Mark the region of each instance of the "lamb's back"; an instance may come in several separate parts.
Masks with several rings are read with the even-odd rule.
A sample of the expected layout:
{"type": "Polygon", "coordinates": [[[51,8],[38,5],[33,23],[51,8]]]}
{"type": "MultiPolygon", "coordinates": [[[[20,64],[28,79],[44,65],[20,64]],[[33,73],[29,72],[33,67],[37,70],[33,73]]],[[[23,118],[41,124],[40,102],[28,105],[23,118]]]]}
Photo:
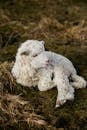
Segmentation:
{"type": "Polygon", "coordinates": [[[67,73],[76,74],[76,71],[72,63],[69,59],[64,56],[50,51],[46,51],[46,55],[50,58],[52,65],[56,65],[62,67],[67,75],[67,73]]]}

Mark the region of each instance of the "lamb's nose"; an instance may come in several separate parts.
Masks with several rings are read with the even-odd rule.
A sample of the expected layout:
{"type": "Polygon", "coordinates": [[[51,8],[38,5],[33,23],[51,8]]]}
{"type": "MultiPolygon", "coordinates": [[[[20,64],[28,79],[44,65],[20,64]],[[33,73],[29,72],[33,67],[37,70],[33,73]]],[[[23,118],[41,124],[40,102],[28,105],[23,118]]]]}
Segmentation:
{"type": "Polygon", "coordinates": [[[48,60],[47,58],[46,63],[49,63],[49,59],[48,60]]]}

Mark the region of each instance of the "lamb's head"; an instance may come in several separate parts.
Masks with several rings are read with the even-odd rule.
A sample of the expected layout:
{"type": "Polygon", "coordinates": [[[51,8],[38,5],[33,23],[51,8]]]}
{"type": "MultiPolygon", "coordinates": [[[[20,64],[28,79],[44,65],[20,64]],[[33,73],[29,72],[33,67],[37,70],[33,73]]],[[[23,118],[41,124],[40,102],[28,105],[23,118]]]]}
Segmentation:
{"type": "Polygon", "coordinates": [[[50,59],[49,61],[50,58],[46,55],[45,51],[44,51],[37,55],[31,55],[27,53],[27,50],[25,51],[21,54],[21,58],[22,57],[20,62],[22,63],[22,68],[24,65],[24,68],[26,64],[27,65],[29,69],[29,66],[34,69],[37,69],[35,70],[42,68],[46,68],[50,63],[50,59]]]}
{"type": "Polygon", "coordinates": [[[50,60],[48,56],[46,55],[45,51],[36,56],[33,56],[31,62],[31,66],[36,69],[45,68],[47,68],[50,64],[50,60]]]}
{"type": "Polygon", "coordinates": [[[44,41],[30,40],[28,40],[23,43],[21,45],[18,49],[16,57],[16,60],[14,65],[12,69],[12,75],[13,73],[14,77],[17,77],[17,75],[20,75],[20,70],[23,70],[23,67],[25,70],[25,64],[27,66],[28,65],[29,67],[31,60],[32,60],[34,56],[36,56],[45,50],[44,45],[44,41]]]}
{"type": "Polygon", "coordinates": [[[36,56],[45,50],[44,45],[44,41],[32,40],[28,40],[23,43],[21,45],[18,50],[18,55],[30,55],[32,58],[32,56],[36,56]]]}

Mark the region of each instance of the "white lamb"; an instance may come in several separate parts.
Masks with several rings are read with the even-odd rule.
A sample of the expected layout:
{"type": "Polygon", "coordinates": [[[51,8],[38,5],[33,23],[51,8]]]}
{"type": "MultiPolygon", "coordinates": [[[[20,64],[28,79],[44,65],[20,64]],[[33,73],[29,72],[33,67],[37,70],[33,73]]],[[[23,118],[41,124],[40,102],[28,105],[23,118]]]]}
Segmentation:
{"type": "Polygon", "coordinates": [[[52,52],[48,52],[44,51],[44,48],[43,41],[29,40],[27,41],[21,45],[21,46],[18,50],[15,63],[12,69],[12,73],[18,83],[22,84],[22,85],[30,87],[35,86],[37,85],[39,90],[42,91],[46,91],[56,86],[57,86],[58,92],[57,100],[56,103],[56,107],[57,107],[64,103],[67,99],[70,100],[74,98],[74,89],[72,86],[76,87],[77,88],[85,87],[86,85],[86,81],[81,77],[77,76],[76,71],[71,62],[66,58],[60,55],[56,54],[52,52]],[[73,82],[70,82],[70,80],[69,82],[70,77],[73,82]]]}

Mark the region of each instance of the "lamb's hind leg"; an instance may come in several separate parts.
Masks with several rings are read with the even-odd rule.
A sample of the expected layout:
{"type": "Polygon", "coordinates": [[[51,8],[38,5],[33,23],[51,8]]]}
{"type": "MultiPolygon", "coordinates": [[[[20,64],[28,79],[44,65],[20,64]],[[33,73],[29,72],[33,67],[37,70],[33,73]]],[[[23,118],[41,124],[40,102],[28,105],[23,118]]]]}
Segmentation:
{"type": "Polygon", "coordinates": [[[69,80],[67,76],[68,75],[65,75],[62,69],[63,68],[58,67],[56,68],[55,68],[54,72],[55,70],[55,77],[54,81],[57,86],[58,93],[56,103],[56,107],[60,107],[59,106],[64,104],[66,101],[67,100],[75,99],[74,98],[74,90],[70,84],[69,85],[69,80]]]}

